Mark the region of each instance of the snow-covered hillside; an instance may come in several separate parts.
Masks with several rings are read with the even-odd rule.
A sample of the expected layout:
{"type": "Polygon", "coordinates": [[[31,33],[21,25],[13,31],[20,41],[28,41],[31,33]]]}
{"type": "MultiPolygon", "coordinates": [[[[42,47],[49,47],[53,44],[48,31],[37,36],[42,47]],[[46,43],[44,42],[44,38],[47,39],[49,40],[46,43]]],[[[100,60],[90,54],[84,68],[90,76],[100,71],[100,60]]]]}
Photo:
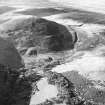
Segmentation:
{"type": "Polygon", "coordinates": [[[105,0],[51,0],[49,1],[55,2],[63,6],[69,7],[73,7],[87,10],[91,11],[100,12],[104,12],[105,14],[105,0]]]}

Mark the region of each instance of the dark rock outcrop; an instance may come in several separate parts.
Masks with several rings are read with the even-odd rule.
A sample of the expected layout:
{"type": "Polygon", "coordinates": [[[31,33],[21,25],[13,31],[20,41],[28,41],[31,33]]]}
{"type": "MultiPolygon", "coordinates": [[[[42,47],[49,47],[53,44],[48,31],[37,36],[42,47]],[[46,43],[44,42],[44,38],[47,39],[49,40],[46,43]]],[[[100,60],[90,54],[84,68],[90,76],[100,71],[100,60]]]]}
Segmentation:
{"type": "Polygon", "coordinates": [[[66,26],[59,24],[55,22],[40,18],[34,18],[32,17],[28,19],[18,19],[4,24],[3,26],[6,29],[2,30],[2,34],[5,33],[10,37],[13,38],[14,42],[16,47],[20,50],[24,47],[24,48],[35,47],[40,47],[40,51],[42,52],[51,51],[60,51],[64,50],[73,49],[76,39],[75,32],[72,32],[75,30],[68,30],[66,27],[66,26]],[[7,27],[8,24],[11,27],[7,27]]]}
{"type": "Polygon", "coordinates": [[[25,76],[24,72],[27,70],[23,69],[19,69],[15,70],[10,68],[7,66],[1,65],[0,63],[0,104],[3,105],[29,105],[30,101],[30,97],[32,92],[32,84],[33,80],[34,82],[41,78],[41,76],[40,76],[35,73],[33,78],[33,75],[29,76],[25,76]]]}
{"type": "Polygon", "coordinates": [[[20,74],[19,71],[13,70],[15,69],[11,69],[7,66],[4,66],[0,64],[0,104],[3,105],[20,105],[18,104],[23,105],[29,105],[25,103],[27,103],[27,99],[28,95],[29,95],[29,91],[25,92],[23,92],[27,90],[25,89],[29,90],[28,89],[30,90],[31,88],[29,84],[26,80],[19,78],[20,74]],[[26,94],[26,95],[23,95],[23,93],[26,94]],[[19,103],[19,104],[16,103],[20,102],[19,103]],[[27,95],[27,97],[25,96],[27,95]],[[23,99],[25,100],[22,100],[23,99]]]}
{"type": "Polygon", "coordinates": [[[16,68],[16,69],[20,68],[24,66],[24,64],[21,57],[20,56],[18,52],[14,46],[13,43],[12,43],[6,39],[4,39],[0,37],[0,64],[2,64],[6,66],[8,66],[12,68],[16,68]]]}

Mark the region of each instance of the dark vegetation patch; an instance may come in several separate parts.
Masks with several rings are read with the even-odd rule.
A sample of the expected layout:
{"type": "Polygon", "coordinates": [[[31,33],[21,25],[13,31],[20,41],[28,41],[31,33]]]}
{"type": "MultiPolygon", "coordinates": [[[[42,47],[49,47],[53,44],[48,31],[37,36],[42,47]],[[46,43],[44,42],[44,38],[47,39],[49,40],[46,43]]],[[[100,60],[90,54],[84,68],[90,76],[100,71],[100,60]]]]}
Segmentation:
{"type": "Polygon", "coordinates": [[[52,8],[43,8],[41,9],[29,9],[25,11],[17,12],[15,13],[18,13],[26,15],[33,15],[41,17],[44,16],[48,16],[61,13],[65,13],[69,11],[65,10],[60,10],[52,8]]]}
{"type": "Polygon", "coordinates": [[[62,74],[66,77],[67,77],[67,79],[73,82],[79,93],[79,94],[81,97],[86,99],[87,100],[93,100],[93,102],[100,103],[102,105],[104,105],[105,101],[104,98],[105,100],[105,91],[98,89],[94,87],[94,82],[93,84],[94,81],[89,80],[81,75],[77,73],[79,72],[75,71],[72,71],[70,72],[66,72],[62,74]]]}
{"type": "Polygon", "coordinates": [[[16,8],[5,6],[1,6],[0,9],[0,14],[2,14],[8,12],[12,10],[15,10],[16,8]]]}

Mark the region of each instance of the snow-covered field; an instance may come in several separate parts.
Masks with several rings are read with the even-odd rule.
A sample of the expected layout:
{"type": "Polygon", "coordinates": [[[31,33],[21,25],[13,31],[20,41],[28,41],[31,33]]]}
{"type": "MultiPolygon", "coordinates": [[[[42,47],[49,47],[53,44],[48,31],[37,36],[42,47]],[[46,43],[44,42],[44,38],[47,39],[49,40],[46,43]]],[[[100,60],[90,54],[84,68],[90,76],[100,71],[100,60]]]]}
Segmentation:
{"type": "Polygon", "coordinates": [[[57,87],[52,85],[49,85],[46,78],[43,79],[39,82],[37,84],[39,90],[40,91],[36,93],[34,97],[33,95],[33,99],[32,97],[30,105],[34,105],[35,103],[35,105],[46,101],[46,99],[49,99],[57,96],[58,92],[57,87]]]}
{"type": "Polygon", "coordinates": [[[73,7],[83,9],[85,10],[98,12],[105,13],[105,0],[50,0],[50,1],[59,3],[60,5],[68,7],[73,7]]]}
{"type": "Polygon", "coordinates": [[[100,57],[96,55],[95,54],[95,53],[88,52],[84,52],[84,55],[79,58],[74,59],[73,61],[65,64],[60,65],[52,69],[52,71],[59,72],[57,73],[62,73],[72,71],[77,71],[82,75],[85,77],[86,77],[92,80],[104,80],[105,82],[105,64],[104,66],[105,62],[105,57],[100,57]]]}

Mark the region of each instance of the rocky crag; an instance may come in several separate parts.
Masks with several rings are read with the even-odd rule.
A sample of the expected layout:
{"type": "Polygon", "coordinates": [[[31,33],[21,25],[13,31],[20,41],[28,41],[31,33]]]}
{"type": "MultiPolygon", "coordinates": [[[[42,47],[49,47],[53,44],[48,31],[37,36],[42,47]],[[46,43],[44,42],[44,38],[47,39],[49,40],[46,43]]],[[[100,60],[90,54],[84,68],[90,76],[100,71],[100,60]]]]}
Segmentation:
{"type": "Polygon", "coordinates": [[[76,41],[77,40],[76,33],[71,28],[70,32],[66,27],[66,26],[59,24],[55,22],[51,21],[41,18],[29,17],[31,18],[25,19],[18,19],[12,20],[8,22],[3,24],[2,26],[5,29],[1,28],[1,33],[4,34],[3,37],[5,36],[10,38],[13,39],[14,43],[14,44],[19,51],[24,54],[27,50],[28,51],[27,54],[31,54],[28,52],[35,50],[33,51],[38,50],[38,52],[44,53],[50,51],[61,51],[71,49],[73,49],[76,41]],[[9,26],[11,27],[6,27],[9,26]],[[32,49],[29,49],[30,48],[32,49]]]}

